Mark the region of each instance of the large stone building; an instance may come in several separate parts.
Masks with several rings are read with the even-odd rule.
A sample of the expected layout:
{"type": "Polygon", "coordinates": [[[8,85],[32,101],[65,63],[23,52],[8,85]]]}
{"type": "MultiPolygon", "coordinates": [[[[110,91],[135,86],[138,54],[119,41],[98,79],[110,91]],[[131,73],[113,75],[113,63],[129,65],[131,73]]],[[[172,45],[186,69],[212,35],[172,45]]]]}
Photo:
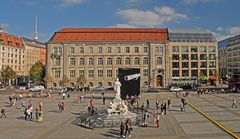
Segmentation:
{"type": "Polygon", "coordinates": [[[25,51],[23,41],[24,40],[20,37],[0,32],[0,71],[6,67],[6,66],[10,66],[17,74],[18,75],[26,75],[27,73],[28,72],[24,69],[26,68],[25,63],[25,51]]]}
{"type": "Polygon", "coordinates": [[[60,82],[65,74],[70,80],[69,85],[76,86],[76,78],[82,75],[86,78],[86,85],[92,87],[101,86],[108,87],[112,86],[118,74],[118,68],[140,68],[141,74],[141,87],[148,86],[158,87],[163,86],[167,86],[168,82],[166,78],[166,48],[168,44],[168,34],[166,29],[156,28],[65,28],[56,32],[49,41],[47,45],[47,74],[54,78],[54,83],[51,85],[55,87],[60,87],[60,82]]]}
{"type": "Polygon", "coordinates": [[[188,84],[193,84],[200,80],[209,80],[213,82],[218,80],[218,58],[217,43],[215,37],[212,33],[202,30],[169,30],[169,47],[167,48],[169,53],[169,57],[167,62],[170,63],[170,67],[167,80],[172,84],[179,84],[183,85],[188,84]]]}
{"type": "Polygon", "coordinates": [[[226,77],[230,77],[234,74],[239,74],[240,72],[240,35],[236,35],[236,36],[231,37],[221,41],[218,44],[219,49],[218,49],[220,54],[221,52],[221,57],[219,57],[219,65],[221,73],[221,75],[223,78],[226,77]]]}

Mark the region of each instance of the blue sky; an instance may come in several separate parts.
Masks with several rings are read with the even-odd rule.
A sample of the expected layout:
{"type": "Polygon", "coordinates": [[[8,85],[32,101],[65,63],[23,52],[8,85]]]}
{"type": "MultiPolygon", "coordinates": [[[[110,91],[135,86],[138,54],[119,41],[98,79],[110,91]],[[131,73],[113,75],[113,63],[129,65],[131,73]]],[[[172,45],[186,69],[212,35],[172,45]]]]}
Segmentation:
{"type": "Polygon", "coordinates": [[[240,7],[239,9],[240,0],[1,0],[1,6],[0,23],[4,28],[5,32],[16,35],[24,36],[32,39],[34,33],[35,17],[36,15],[38,18],[38,28],[39,36],[41,41],[48,41],[55,31],[65,27],[151,27],[176,28],[191,29],[195,28],[206,29],[215,33],[216,37],[220,40],[224,38],[238,34],[240,34],[240,7]]]}

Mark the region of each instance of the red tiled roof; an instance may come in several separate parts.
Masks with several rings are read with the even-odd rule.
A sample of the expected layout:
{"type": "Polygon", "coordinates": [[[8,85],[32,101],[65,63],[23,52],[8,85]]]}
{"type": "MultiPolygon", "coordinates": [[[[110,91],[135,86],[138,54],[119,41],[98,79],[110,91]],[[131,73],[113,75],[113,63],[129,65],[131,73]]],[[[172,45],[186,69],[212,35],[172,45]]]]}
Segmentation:
{"type": "Polygon", "coordinates": [[[64,28],[56,32],[50,40],[50,42],[54,42],[73,41],[164,41],[168,39],[168,33],[167,29],[159,28],[64,28]]]}
{"type": "Polygon", "coordinates": [[[11,46],[14,47],[22,48],[24,47],[22,37],[20,37],[8,34],[1,32],[0,33],[0,44],[5,45],[11,46]]]}

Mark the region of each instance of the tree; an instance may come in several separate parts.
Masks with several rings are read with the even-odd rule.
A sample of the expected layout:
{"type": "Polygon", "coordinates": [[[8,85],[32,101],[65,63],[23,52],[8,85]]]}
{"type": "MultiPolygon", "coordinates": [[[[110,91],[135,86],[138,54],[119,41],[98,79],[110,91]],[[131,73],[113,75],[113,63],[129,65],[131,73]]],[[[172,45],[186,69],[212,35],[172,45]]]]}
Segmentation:
{"type": "Polygon", "coordinates": [[[83,85],[86,83],[86,79],[85,76],[81,75],[77,78],[76,82],[78,86],[81,85],[85,86],[83,85]]]}
{"type": "Polygon", "coordinates": [[[44,80],[46,84],[47,88],[50,83],[50,87],[53,81],[53,79],[48,73],[44,78],[44,80]]]}
{"type": "Polygon", "coordinates": [[[62,80],[59,81],[61,82],[59,82],[61,86],[66,87],[67,85],[70,81],[66,75],[64,75],[62,80]]]}
{"type": "Polygon", "coordinates": [[[39,84],[42,80],[43,82],[43,79],[45,75],[44,76],[45,72],[45,69],[43,65],[40,61],[37,61],[36,63],[31,66],[29,73],[31,78],[33,78],[36,83],[39,84]]]}
{"type": "Polygon", "coordinates": [[[1,76],[2,80],[6,83],[9,83],[9,80],[11,80],[15,78],[16,78],[16,73],[10,66],[6,66],[6,68],[4,68],[1,72],[1,76]]]}

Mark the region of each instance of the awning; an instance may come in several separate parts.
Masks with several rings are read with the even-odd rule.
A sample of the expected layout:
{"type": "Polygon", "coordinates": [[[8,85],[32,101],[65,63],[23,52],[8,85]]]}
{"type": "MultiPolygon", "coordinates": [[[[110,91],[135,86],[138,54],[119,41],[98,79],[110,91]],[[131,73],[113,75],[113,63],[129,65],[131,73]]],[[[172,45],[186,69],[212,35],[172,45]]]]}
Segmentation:
{"type": "Polygon", "coordinates": [[[216,80],[216,76],[213,76],[213,75],[208,78],[211,80],[216,80]]]}

